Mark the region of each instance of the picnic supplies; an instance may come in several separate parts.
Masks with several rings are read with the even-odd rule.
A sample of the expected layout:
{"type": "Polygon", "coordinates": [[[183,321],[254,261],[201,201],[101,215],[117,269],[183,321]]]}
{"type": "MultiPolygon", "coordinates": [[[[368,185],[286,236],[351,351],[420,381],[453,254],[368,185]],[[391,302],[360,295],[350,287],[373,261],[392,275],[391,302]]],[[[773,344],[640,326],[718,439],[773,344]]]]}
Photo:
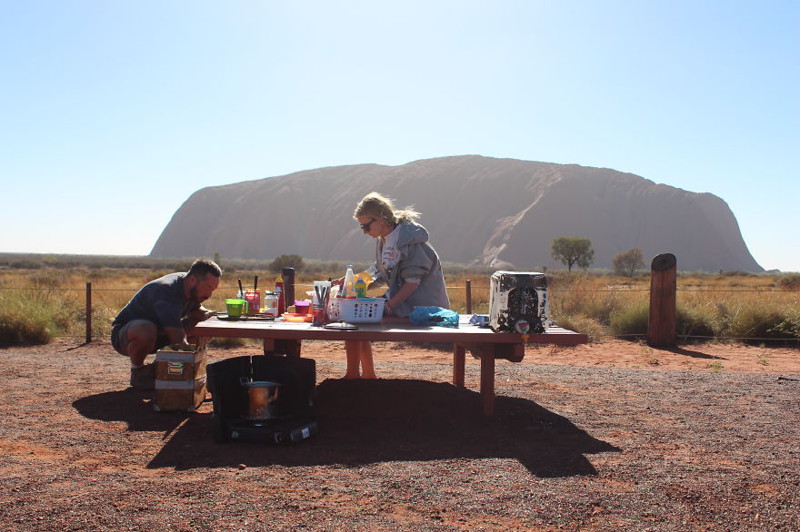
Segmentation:
{"type": "Polygon", "coordinates": [[[314,326],[321,326],[325,324],[326,320],[326,314],[325,310],[328,302],[331,289],[331,281],[314,281],[314,292],[312,296],[312,316],[314,326]]]}
{"type": "Polygon", "coordinates": [[[367,285],[363,278],[359,276],[355,282],[355,292],[356,298],[363,299],[367,298],[367,285]]]}
{"type": "Polygon", "coordinates": [[[278,316],[278,295],[273,292],[266,292],[264,293],[262,309],[263,313],[276,317],[278,316]]]}
{"type": "Polygon", "coordinates": [[[355,277],[352,265],[347,265],[346,272],[342,286],[340,297],[351,299],[356,297],[355,277]]]}
{"type": "Polygon", "coordinates": [[[327,311],[328,320],[333,322],[342,321],[353,323],[376,323],[382,320],[386,300],[382,298],[349,299],[345,298],[330,298],[328,302],[327,311]]]}
{"type": "Polygon", "coordinates": [[[285,311],[285,305],[283,280],[280,274],[276,280],[274,291],[277,296],[277,316],[282,315],[285,311]]]}
{"type": "Polygon", "coordinates": [[[513,332],[523,334],[544,332],[549,308],[545,275],[537,272],[496,271],[491,277],[490,284],[490,313],[489,318],[490,328],[495,332],[513,332]]]}
{"type": "Polygon", "coordinates": [[[470,324],[475,325],[482,328],[489,328],[489,315],[483,315],[473,314],[469,321],[470,324]]]}
{"type": "Polygon", "coordinates": [[[157,351],[155,362],[155,394],[153,404],[156,411],[196,411],[206,396],[206,352],[204,348],[199,349],[193,345],[186,346],[186,350],[177,347],[168,347],[157,351]]]}
{"type": "Polygon", "coordinates": [[[430,325],[446,327],[458,327],[458,315],[455,311],[433,306],[416,306],[412,311],[409,316],[410,321],[417,325],[430,325]]]}
{"type": "Polygon", "coordinates": [[[244,298],[247,303],[247,314],[257,314],[261,312],[261,297],[260,290],[256,289],[246,289],[245,291],[244,298]]]}
{"type": "Polygon", "coordinates": [[[226,299],[226,306],[227,314],[229,319],[239,319],[242,315],[246,313],[246,301],[242,299],[226,299]]]}

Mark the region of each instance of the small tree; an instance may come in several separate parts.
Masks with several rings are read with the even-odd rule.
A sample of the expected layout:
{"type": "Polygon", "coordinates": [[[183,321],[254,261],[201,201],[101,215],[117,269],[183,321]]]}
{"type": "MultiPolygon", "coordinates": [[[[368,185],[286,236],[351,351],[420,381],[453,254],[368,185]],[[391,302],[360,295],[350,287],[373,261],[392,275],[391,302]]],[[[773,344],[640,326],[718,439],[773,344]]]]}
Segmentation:
{"type": "Polygon", "coordinates": [[[297,271],[303,270],[304,266],[303,258],[298,255],[281,255],[272,261],[269,265],[269,269],[274,272],[281,272],[283,268],[293,268],[297,271]]]}
{"type": "Polygon", "coordinates": [[[576,238],[560,237],[553,240],[551,247],[551,251],[552,257],[567,266],[570,273],[573,266],[576,265],[582,268],[588,268],[593,261],[594,251],[590,240],[585,238],[576,238]]]}
{"type": "Polygon", "coordinates": [[[633,248],[625,252],[619,254],[614,257],[612,262],[615,274],[620,276],[633,277],[638,269],[645,267],[642,250],[638,248],[633,248]]]}

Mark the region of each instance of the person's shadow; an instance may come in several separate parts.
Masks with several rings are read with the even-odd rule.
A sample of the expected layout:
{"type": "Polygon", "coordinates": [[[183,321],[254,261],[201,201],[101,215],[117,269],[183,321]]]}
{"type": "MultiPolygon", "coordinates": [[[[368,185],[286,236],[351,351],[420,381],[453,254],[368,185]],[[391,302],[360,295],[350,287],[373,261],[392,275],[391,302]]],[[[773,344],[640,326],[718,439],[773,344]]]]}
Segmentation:
{"type": "Polygon", "coordinates": [[[251,467],[274,465],[305,466],[341,464],[350,466],[380,462],[436,460],[466,458],[517,458],[534,476],[549,477],[596,474],[596,470],[585,455],[603,452],[619,452],[618,448],[594,438],[568,420],[526,399],[498,396],[495,400],[495,416],[482,416],[480,393],[448,384],[417,380],[383,379],[379,380],[326,380],[317,386],[318,434],[299,444],[282,446],[236,441],[220,444],[214,443],[211,414],[171,414],[155,412],[128,392],[115,392],[88,397],[75,402],[75,407],[85,416],[104,420],[127,421],[130,430],[176,431],[147,466],[153,468],[237,467],[241,464],[251,467]]]}
{"type": "Polygon", "coordinates": [[[78,399],[71,404],[83,417],[105,421],[121,421],[126,422],[130,431],[152,431],[163,432],[165,438],[192,414],[185,412],[155,412],[152,400],[153,392],[141,392],[129,388],[125,390],[106,392],[78,399]]]}

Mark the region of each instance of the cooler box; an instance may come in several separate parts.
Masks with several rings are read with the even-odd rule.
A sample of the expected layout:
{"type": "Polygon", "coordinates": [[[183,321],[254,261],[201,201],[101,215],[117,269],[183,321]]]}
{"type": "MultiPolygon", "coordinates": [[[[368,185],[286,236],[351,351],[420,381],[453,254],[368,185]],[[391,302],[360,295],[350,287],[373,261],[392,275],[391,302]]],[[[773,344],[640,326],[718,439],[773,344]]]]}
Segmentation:
{"type": "Polygon", "coordinates": [[[160,350],[156,353],[155,366],[155,387],[154,408],[158,411],[196,411],[205,398],[206,392],[206,350],[192,345],[190,350],[175,350],[168,348],[160,350]]]}
{"type": "Polygon", "coordinates": [[[537,272],[496,271],[491,277],[490,286],[490,301],[489,326],[495,332],[511,332],[523,334],[544,332],[548,316],[549,309],[545,274],[537,272]]]}

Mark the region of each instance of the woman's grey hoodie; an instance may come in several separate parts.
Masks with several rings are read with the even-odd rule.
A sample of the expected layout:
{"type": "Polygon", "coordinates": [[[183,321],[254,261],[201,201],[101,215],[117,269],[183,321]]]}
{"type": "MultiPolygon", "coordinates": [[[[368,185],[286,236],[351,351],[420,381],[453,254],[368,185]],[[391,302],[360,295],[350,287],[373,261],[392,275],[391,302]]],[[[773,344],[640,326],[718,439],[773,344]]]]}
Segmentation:
{"type": "Polygon", "coordinates": [[[429,235],[426,229],[421,225],[409,220],[402,220],[395,230],[399,231],[397,244],[399,253],[397,264],[392,270],[390,279],[384,279],[379,266],[384,242],[379,238],[376,248],[376,261],[370,272],[376,277],[375,282],[385,281],[389,288],[389,296],[395,295],[407,279],[420,279],[420,285],[402,304],[393,309],[395,315],[405,317],[409,315],[415,306],[432,306],[450,308],[440,261],[436,251],[428,242],[429,235]]]}

